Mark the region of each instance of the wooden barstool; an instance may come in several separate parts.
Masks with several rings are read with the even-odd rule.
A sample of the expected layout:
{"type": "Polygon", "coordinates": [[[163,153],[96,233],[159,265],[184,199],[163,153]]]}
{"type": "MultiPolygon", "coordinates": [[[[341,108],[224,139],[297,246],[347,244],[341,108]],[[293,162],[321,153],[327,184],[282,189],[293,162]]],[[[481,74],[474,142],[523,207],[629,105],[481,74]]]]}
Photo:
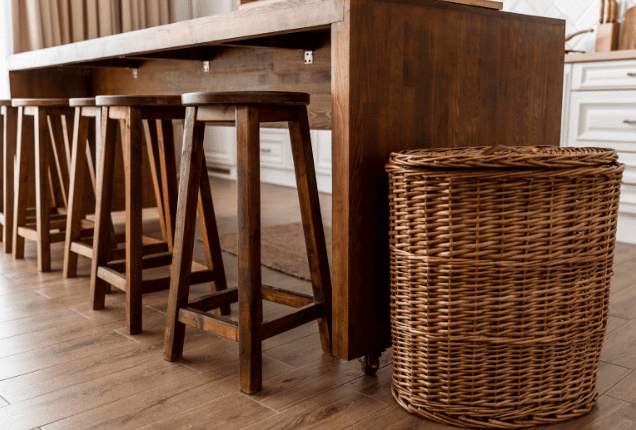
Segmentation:
{"type": "Polygon", "coordinates": [[[63,272],[64,278],[71,278],[76,276],[77,266],[77,255],[80,254],[92,259],[92,246],[86,243],[93,235],[93,223],[85,223],[84,189],[86,170],[88,170],[94,193],[96,188],[96,180],[94,159],[100,138],[101,128],[101,108],[95,106],[95,98],[74,98],[69,100],[69,105],[75,109],[72,146],[70,181],[63,272]],[[85,228],[81,229],[83,222],[85,228]]]}
{"type": "MultiPolygon", "coordinates": [[[[106,285],[109,284],[126,291],[128,333],[135,334],[142,331],[142,294],[168,289],[170,284],[170,276],[153,279],[142,279],[142,270],[171,265],[177,197],[177,181],[172,126],[172,119],[183,120],[185,112],[179,96],[97,96],[96,105],[102,107],[102,138],[103,146],[100,152],[97,173],[96,209],[90,291],[93,310],[102,309],[105,304],[106,285]],[[142,172],[143,120],[154,121],[158,128],[147,126],[146,135],[150,141],[158,144],[149,160],[159,167],[162,191],[158,193],[157,202],[162,203],[159,219],[163,219],[166,241],[151,240],[142,234],[142,172]],[[125,261],[110,261],[111,242],[111,204],[115,155],[115,136],[118,120],[121,124],[125,175],[125,206],[126,216],[125,239],[125,261]]],[[[194,283],[212,282],[215,275],[210,263],[193,276],[194,283]]],[[[212,288],[225,288],[224,277],[221,266],[222,282],[217,281],[212,288]]]]}
{"type": "MultiPolygon", "coordinates": [[[[69,105],[75,108],[71,165],[71,174],[63,272],[64,278],[71,278],[76,276],[78,255],[92,259],[93,255],[92,241],[94,232],[92,224],[85,219],[86,208],[93,210],[95,206],[92,198],[85,202],[85,177],[87,168],[94,196],[96,188],[96,179],[94,158],[96,153],[96,148],[101,148],[101,107],[96,106],[95,98],[74,98],[69,100],[69,105]]],[[[160,223],[164,240],[166,244],[171,241],[166,238],[165,219],[163,207],[161,176],[156,128],[149,127],[146,120],[144,126],[152,176],[160,223]]],[[[125,242],[125,234],[112,234],[110,243],[112,247],[116,248],[118,244],[125,242]]],[[[119,260],[125,258],[125,249],[112,249],[109,260],[119,260]]],[[[144,236],[143,240],[147,242],[153,242],[152,238],[144,236]]],[[[158,127],[161,132],[163,124],[159,121],[158,127]]]]}
{"type": "Polygon", "coordinates": [[[13,256],[17,259],[24,258],[25,238],[37,243],[37,257],[39,271],[46,272],[50,270],[50,244],[65,240],[66,215],[58,209],[67,207],[68,175],[68,167],[70,163],[70,144],[68,140],[67,118],[72,118],[73,111],[68,104],[68,99],[12,99],[12,106],[18,108],[17,150],[15,198],[13,234],[13,256]],[[26,218],[32,213],[28,207],[29,157],[33,146],[35,156],[35,223],[26,218]],[[32,140],[29,131],[31,120],[34,125],[34,135],[32,140]],[[49,157],[50,149],[53,156],[49,157]]]}
{"type": "MultiPolygon", "coordinates": [[[[175,246],[164,345],[164,358],[169,361],[176,361],[182,356],[186,324],[239,342],[240,390],[246,393],[256,393],[262,388],[262,356],[261,341],[314,320],[318,320],[323,354],[331,355],[330,319],[331,313],[331,284],[313,160],[306,106],[309,102],[309,94],[277,92],[237,92],[233,93],[199,93],[183,94],[182,101],[187,108],[178,205],[175,246]],[[191,264],[194,240],[193,223],[198,192],[202,194],[209,185],[208,172],[204,168],[203,143],[205,124],[220,124],[235,123],[237,128],[238,194],[238,271],[238,288],[214,293],[195,302],[188,303],[191,264]],[[310,267],[313,297],[262,285],[261,280],[260,205],[260,123],[288,121],[308,258],[310,267]],[[281,318],[263,322],[262,299],[299,309],[281,318]],[[239,321],[205,312],[238,301],[239,321]]],[[[215,216],[210,203],[210,210],[201,214],[210,224],[215,216]]]]}
{"type": "Polygon", "coordinates": [[[0,113],[3,117],[0,121],[0,144],[2,153],[0,155],[0,186],[2,210],[0,214],[0,223],[3,227],[0,231],[0,240],[3,240],[5,253],[12,253],[12,239],[14,195],[14,164],[16,146],[17,126],[17,109],[12,107],[11,100],[0,100],[0,113]]]}

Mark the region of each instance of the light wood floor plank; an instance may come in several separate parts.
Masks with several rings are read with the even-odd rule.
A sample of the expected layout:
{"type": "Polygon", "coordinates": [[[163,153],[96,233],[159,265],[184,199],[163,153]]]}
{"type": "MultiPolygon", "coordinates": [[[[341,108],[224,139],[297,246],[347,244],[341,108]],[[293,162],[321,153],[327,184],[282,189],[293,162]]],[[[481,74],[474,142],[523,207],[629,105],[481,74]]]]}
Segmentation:
{"type": "Polygon", "coordinates": [[[135,344],[135,342],[115,332],[105,332],[93,335],[75,339],[71,341],[58,344],[20,354],[12,355],[6,358],[0,359],[0,380],[14,377],[77,359],[83,357],[99,354],[112,348],[117,348],[131,344],[135,344]]]}
{"type": "Polygon", "coordinates": [[[636,371],[632,371],[631,373],[621,380],[610,389],[607,393],[608,396],[623,400],[631,403],[636,405],[636,371]]]}
{"type": "Polygon", "coordinates": [[[189,386],[202,378],[191,370],[177,364],[169,363],[159,359],[150,362],[144,365],[130,368],[93,380],[61,389],[38,397],[10,405],[0,409],[0,429],[28,429],[57,421],[146,391],[159,389],[164,385],[175,382],[189,386]]]}
{"type": "Polygon", "coordinates": [[[244,428],[248,425],[262,420],[275,414],[274,411],[252,400],[248,396],[235,392],[216,400],[196,407],[140,428],[144,430],[178,430],[195,429],[220,430],[236,430],[244,428]]]}
{"type": "Polygon", "coordinates": [[[621,327],[621,328],[610,333],[605,340],[601,356],[601,360],[615,365],[631,369],[636,369],[636,319],[632,319],[621,327]]]}
{"type": "MultiPolygon", "coordinates": [[[[147,390],[138,394],[70,417],[44,426],[44,430],[102,430],[111,429],[115,430],[136,429],[143,426],[175,415],[184,411],[227,395],[236,390],[238,379],[233,377],[217,380],[212,380],[198,375],[181,381],[175,381],[152,390],[147,390]]],[[[172,363],[173,367],[180,366],[172,363]]]]}
{"type": "MultiPolygon", "coordinates": [[[[37,273],[35,246],[27,243],[25,260],[15,260],[0,253],[0,429],[113,429],[248,428],[260,430],[271,428],[352,428],[358,430],[451,430],[455,428],[412,416],[395,403],[391,395],[392,357],[390,349],[382,355],[380,371],[373,377],[363,375],[358,361],[345,362],[321,355],[314,322],[264,341],[264,390],[250,397],[238,392],[238,352],[236,343],[189,328],[186,332],[184,359],[175,364],[163,361],[162,356],[167,290],[143,296],[143,334],[128,336],[125,327],[125,293],[116,289],[106,297],[106,309],[93,311],[88,303],[89,259],[79,258],[78,278],[66,280],[61,278],[63,244],[52,245],[52,273],[37,273]]],[[[636,245],[617,244],[611,293],[610,314],[598,377],[599,402],[590,414],[568,422],[542,427],[537,430],[636,430],[636,245]]],[[[263,226],[299,221],[297,191],[263,184],[263,226]]],[[[237,231],[235,182],[212,179],[212,190],[221,234],[237,231]]],[[[263,283],[309,294],[312,287],[305,281],[263,268],[263,283]]],[[[223,253],[229,287],[237,284],[237,258],[223,253]]],[[[266,319],[289,311],[284,306],[264,303],[266,319]]],[[[161,233],[157,219],[144,223],[144,232],[156,236],[161,233]]],[[[326,225],[330,225],[331,200],[321,194],[326,225]]],[[[192,287],[191,298],[210,293],[209,283],[192,287]]],[[[198,242],[194,257],[204,262],[203,248],[198,242]]],[[[231,318],[237,317],[234,305],[231,318]]]]}
{"type": "Polygon", "coordinates": [[[254,395],[254,399],[271,408],[280,412],[302,402],[347,383],[359,377],[362,373],[359,362],[355,360],[347,362],[331,357],[322,356],[319,360],[297,369],[274,378],[270,384],[264,384],[262,391],[254,395]]]}
{"type": "Polygon", "coordinates": [[[306,429],[322,429],[329,430],[346,429],[358,422],[374,414],[376,411],[386,409],[389,405],[354,391],[339,387],[307,400],[292,407],[281,413],[249,426],[245,430],[306,429]]]}

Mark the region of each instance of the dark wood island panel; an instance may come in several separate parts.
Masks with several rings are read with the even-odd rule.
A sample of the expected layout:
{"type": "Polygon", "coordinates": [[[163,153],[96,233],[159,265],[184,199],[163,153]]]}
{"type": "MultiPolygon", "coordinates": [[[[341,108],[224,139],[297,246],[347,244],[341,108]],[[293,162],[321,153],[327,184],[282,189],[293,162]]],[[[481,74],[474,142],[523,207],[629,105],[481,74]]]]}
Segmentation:
{"type": "Polygon", "coordinates": [[[178,94],[191,91],[278,90],[310,92],[313,100],[309,108],[311,128],[333,129],[333,354],[345,360],[382,350],[390,344],[389,310],[387,178],[383,168],[391,151],[419,147],[489,145],[501,142],[510,145],[559,145],[565,25],[563,21],[512,14],[491,9],[435,0],[287,0],[261,5],[253,4],[227,15],[220,15],[11,56],[9,62],[12,97],[90,96],[100,94],[178,94]],[[313,50],[314,64],[304,64],[303,50],[313,50]]]}
{"type": "Polygon", "coordinates": [[[507,13],[431,0],[360,0],[350,2],[343,22],[332,26],[334,131],[333,154],[334,266],[333,271],[334,305],[334,353],[340,357],[352,358],[389,343],[388,180],[384,167],[392,151],[415,148],[477,146],[498,144],[515,145],[559,145],[560,134],[565,26],[563,21],[507,13]]]}

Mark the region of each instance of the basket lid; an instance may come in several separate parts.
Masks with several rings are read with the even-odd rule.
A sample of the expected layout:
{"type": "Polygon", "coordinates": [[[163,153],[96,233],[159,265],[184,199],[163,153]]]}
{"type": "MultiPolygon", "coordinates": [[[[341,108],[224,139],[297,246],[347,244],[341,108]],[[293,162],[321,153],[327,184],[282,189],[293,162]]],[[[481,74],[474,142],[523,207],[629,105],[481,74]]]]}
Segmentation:
{"type": "Polygon", "coordinates": [[[391,154],[389,166],[429,168],[502,168],[521,167],[544,168],[566,168],[607,165],[615,163],[619,160],[616,151],[612,149],[588,147],[523,146],[508,147],[501,145],[489,147],[444,148],[407,150],[391,154]]]}

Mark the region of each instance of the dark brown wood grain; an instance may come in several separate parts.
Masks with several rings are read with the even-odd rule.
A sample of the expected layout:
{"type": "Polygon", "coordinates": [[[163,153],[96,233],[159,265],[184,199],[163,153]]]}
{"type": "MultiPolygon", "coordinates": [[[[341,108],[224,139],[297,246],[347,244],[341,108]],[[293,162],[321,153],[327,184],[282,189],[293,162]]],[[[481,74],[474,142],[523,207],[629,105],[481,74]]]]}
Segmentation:
{"type": "Polygon", "coordinates": [[[79,239],[81,224],[81,220],[84,214],[84,180],[87,168],[87,153],[88,147],[87,142],[90,131],[90,118],[86,116],[82,115],[82,107],[75,108],[75,119],[74,123],[71,164],[69,197],[63,269],[63,276],[66,278],[72,278],[76,276],[77,270],[77,254],[71,251],[71,247],[73,242],[79,239]]]}
{"type": "Polygon", "coordinates": [[[11,253],[13,245],[14,190],[14,162],[16,151],[16,142],[18,117],[17,114],[18,109],[8,106],[2,106],[2,113],[2,178],[3,216],[2,239],[4,242],[4,249],[5,253],[11,253]]]}
{"type": "Polygon", "coordinates": [[[334,310],[334,347],[336,356],[352,359],[374,348],[381,350],[389,344],[388,211],[388,185],[384,167],[391,151],[425,147],[455,147],[498,144],[515,145],[559,145],[563,68],[563,22],[427,0],[351,0],[349,31],[332,33],[333,55],[348,56],[350,65],[334,74],[334,112],[340,108],[340,97],[349,97],[348,122],[334,127],[334,262],[334,310]]]}
{"type": "Polygon", "coordinates": [[[184,141],[179,188],[179,194],[175,232],[173,263],[171,267],[172,280],[170,286],[163,353],[164,359],[171,361],[175,361],[182,357],[185,332],[185,324],[179,320],[179,309],[187,305],[189,292],[195,228],[196,209],[203,154],[203,144],[204,124],[196,124],[196,107],[189,107],[186,111],[186,116],[184,126],[184,141]]]}
{"type": "Polygon", "coordinates": [[[99,268],[108,262],[110,252],[111,210],[116,147],[116,135],[118,128],[117,121],[109,118],[108,108],[103,108],[101,121],[101,137],[102,147],[98,156],[95,221],[93,244],[94,254],[92,259],[90,283],[90,303],[93,310],[103,309],[105,304],[106,281],[97,276],[99,268]]]}
{"type": "MultiPolygon", "coordinates": [[[[216,217],[211,190],[209,183],[205,158],[204,149],[201,148],[202,155],[200,172],[201,178],[199,183],[198,208],[199,223],[206,257],[207,268],[214,271],[217,275],[211,286],[212,292],[220,292],[227,289],[226,275],[225,270],[217,225],[216,217]]],[[[216,311],[223,315],[228,315],[230,312],[229,304],[224,304],[216,311]]]]}
{"type": "Polygon", "coordinates": [[[56,219],[50,219],[51,215],[56,213],[56,206],[65,210],[68,181],[68,168],[65,137],[67,137],[62,129],[62,116],[72,114],[72,109],[64,106],[68,106],[68,99],[35,100],[33,105],[28,104],[30,99],[13,99],[12,103],[19,105],[18,114],[17,144],[20,150],[16,161],[17,171],[16,197],[14,203],[13,246],[14,258],[24,258],[24,239],[36,241],[38,269],[42,272],[50,271],[50,244],[64,240],[65,217],[62,213],[56,219]],[[35,220],[30,220],[27,213],[29,209],[29,193],[35,191],[35,220]],[[29,171],[31,153],[33,152],[34,172],[29,171]],[[51,229],[60,231],[51,233],[51,229]]]}
{"type": "Polygon", "coordinates": [[[306,247],[314,298],[317,303],[323,304],[318,320],[322,347],[324,355],[331,355],[331,301],[332,292],[331,279],[324,234],[314,163],[307,112],[305,106],[297,109],[296,120],[289,123],[290,136],[296,181],[305,237],[306,247]]]}
{"type": "Polygon", "coordinates": [[[161,176],[161,183],[162,197],[156,199],[163,201],[163,218],[166,231],[164,238],[167,242],[171,251],[173,246],[175,226],[176,210],[178,195],[177,172],[173,129],[172,120],[156,120],[155,123],[157,131],[157,151],[159,155],[159,169],[161,176]]]}
{"type": "Polygon", "coordinates": [[[559,142],[564,34],[564,21],[508,13],[437,0],[294,0],[247,8],[236,13],[117,36],[104,40],[13,56],[9,60],[13,96],[46,97],[101,94],[124,95],[180,94],[195,91],[302,91],[310,94],[309,123],[313,129],[333,129],[333,138],[333,354],[348,360],[384,348],[388,343],[387,187],[384,166],[390,151],[421,147],[488,145],[502,143],[509,145],[555,145],[559,142]],[[305,65],[301,51],[313,48],[314,64],[305,65]],[[60,76],[76,78],[76,88],[61,80],[60,76]],[[202,61],[209,61],[209,72],[204,71],[202,61]],[[137,68],[137,77],[129,67],[133,62],[137,68]]]}
{"type": "Polygon", "coordinates": [[[260,225],[261,208],[260,189],[260,153],[257,149],[260,143],[259,119],[260,109],[250,106],[237,106],[236,111],[237,143],[237,183],[238,205],[238,251],[239,329],[239,353],[240,385],[241,391],[251,394],[260,391],[262,387],[262,349],[260,333],[263,320],[261,290],[261,248],[260,225]]]}

